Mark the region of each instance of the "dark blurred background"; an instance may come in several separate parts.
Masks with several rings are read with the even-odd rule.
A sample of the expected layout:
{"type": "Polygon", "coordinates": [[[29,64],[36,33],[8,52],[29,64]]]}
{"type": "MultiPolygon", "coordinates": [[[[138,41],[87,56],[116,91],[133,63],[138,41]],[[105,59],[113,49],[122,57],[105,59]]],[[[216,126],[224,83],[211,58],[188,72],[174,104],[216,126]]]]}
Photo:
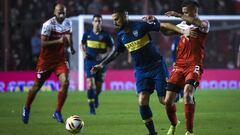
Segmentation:
{"type": "MultiPolygon", "coordinates": [[[[181,11],[180,4],[182,0],[106,0],[57,0],[59,1],[51,0],[1,0],[0,11],[0,71],[25,70],[34,70],[38,55],[39,55],[40,43],[40,34],[42,23],[44,22],[53,16],[54,5],[58,2],[64,3],[67,7],[67,13],[68,17],[75,16],[82,14],[92,14],[96,13],[105,14],[111,14],[112,10],[117,7],[124,7],[132,15],[139,14],[137,15],[149,14],[160,15],[169,10],[181,11]]],[[[225,22],[217,22],[215,27],[211,24],[212,27],[206,47],[206,51],[205,68],[225,68],[232,69],[236,68],[236,59],[238,47],[240,43],[240,25],[240,21],[232,23],[237,26],[233,28],[228,28],[231,23],[225,22]]],[[[238,15],[240,12],[240,0],[199,0],[201,6],[200,11],[200,15],[238,15]]],[[[115,62],[110,66],[122,69],[130,67],[127,63],[127,59],[123,58],[120,63],[114,65],[115,62]]],[[[167,38],[163,37],[159,38],[160,42],[171,44],[171,39],[167,38]]],[[[162,53],[165,49],[169,49],[170,44],[166,48],[162,44],[161,47],[162,53]]],[[[171,54],[162,54],[167,57],[171,54]]]]}

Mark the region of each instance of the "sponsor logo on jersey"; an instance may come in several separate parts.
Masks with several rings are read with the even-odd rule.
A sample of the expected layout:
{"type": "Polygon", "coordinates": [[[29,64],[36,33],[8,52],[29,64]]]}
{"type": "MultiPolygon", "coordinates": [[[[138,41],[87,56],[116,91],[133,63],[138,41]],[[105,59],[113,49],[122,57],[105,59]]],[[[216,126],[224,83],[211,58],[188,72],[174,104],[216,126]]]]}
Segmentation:
{"type": "Polygon", "coordinates": [[[125,45],[125,46],[128,50],[130,52],[135,51],[147,45],[150,41],[149,36],[146,34],[145,36],[137,40],[135,40],[126,44],[125,45]]]}
{"type": "Polygon", "coordinates": [[[105,42],[94,41],[92,40],[87,40],[87,45],[90,49],[91,48],[103,49],[107,48],[107,46],[105,42]]]}

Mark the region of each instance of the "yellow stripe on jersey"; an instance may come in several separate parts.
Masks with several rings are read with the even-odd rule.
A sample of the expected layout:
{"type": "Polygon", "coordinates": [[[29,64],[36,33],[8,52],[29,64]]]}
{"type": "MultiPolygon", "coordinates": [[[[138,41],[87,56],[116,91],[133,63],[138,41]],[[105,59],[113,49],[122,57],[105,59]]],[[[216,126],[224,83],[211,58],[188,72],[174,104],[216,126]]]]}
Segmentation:
{"type": "Polygon", "coordinates": [[[125,46],[128,50],[130,52],[137,50],[143,47],[149,43],[150,41],[148,34],[145,35],[145,36],[137,40],[130,42],[126,44],[125,45],[125,46]]]}
{"type": "Polygon", "coordinates": [[[107,48],[107,47],[106,43],[97,41],[89,40],[87,40],[87,46],[91,48],[103,49],[107,48]]]}

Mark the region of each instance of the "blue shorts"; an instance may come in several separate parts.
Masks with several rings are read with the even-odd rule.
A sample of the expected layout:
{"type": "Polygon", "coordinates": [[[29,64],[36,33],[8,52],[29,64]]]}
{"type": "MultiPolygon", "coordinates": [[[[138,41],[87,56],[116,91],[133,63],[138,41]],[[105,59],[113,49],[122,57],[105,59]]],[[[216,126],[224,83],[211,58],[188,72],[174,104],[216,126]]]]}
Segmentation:
{"type": "Polygon", "coordinates": [[[86,75],[87,78],[92,78],[92,77],[94,78],[96,82],[103,82],[105,77],[106,68],[105,67],[100,71],[96,72],[98,73],[93,74],[90,72],[92,67],[100,63],[98,61],[88,60],[84,60],[84,68],[86,75]]]}
{"type": "Polygon", "coordinates": [[[137,90],[138,95],[140,92],[145,91],[149,92],[151,95],[155,90],[157,91],[157,95],[163,97],[161,96],[165,96],[166,92],[167,81],[169,73],[168,72],[166,64],[164,61],[161,61],[161,62],[154,66],[149,69],[145,70],[135,70],[135,75],[137,90]]]}

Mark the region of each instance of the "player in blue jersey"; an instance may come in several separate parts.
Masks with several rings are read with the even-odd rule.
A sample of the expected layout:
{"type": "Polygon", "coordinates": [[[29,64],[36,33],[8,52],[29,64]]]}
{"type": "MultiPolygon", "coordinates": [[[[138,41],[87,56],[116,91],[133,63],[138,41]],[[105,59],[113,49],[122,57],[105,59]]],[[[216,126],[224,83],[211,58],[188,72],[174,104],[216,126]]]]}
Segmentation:
{"type": "MultiPolygon", "coordinates": [[[[135,71],[135,75],[137,90],[139,101],[139,111],[143,121],[144,121],[145,125],[149,132],[149,135],[156,135],[157,133],[155,130],[153,121],[152,120],[152,112],[149,105],[150,96],[156,89],[160,104],[161,103],[164,104],[165,89],[166,85],[167,70],[163,59],[159,51],[152,42],[149,32],[154,31],[160,31],[160,27],[161,28],[169,29],[180,33],[184,33],[186,32],[179,28],[174,25],[167,23],[160,23],[155,17],[150,21],[142,21],[134,22],[128,21],[127,14],[125,10],[120,9],[116,9],[112,15],[112,19],[114,24],[118,30],[117,35],[117,43],[116,47],[108,57],[103,61],[99,64],[94,66],[91,71],[94,73],[102,69],[106,65],[113,60],[122,52],[127,49],[130,52],[134,66],[135,71]]],[[[152,18],[149,15],[148,20],[150,20],[149,17],[152,18]]]]}
{"type": "Polygon", "coordinates": [[[99,104],[99,94],[101,93],[102,89],[102,84],[104,79],[105,71],[105,67],[100,71],[96,73],[92,74],[90,71],[93,66],[100,63],[108,54],[111,50],[113,47],[113,40],[111,36],[106,31],[102,30],[102,16],[97,14],[93,16],[92,25],[93,26],[92,30],[84,33],[82,40],[81,48],[84,58],[84,68],[86,73],[87,83],[87,96],[89,104],[90,110],[90,114],[95,115],[96,113],[95,108],[97,108],[99,104]]]}

